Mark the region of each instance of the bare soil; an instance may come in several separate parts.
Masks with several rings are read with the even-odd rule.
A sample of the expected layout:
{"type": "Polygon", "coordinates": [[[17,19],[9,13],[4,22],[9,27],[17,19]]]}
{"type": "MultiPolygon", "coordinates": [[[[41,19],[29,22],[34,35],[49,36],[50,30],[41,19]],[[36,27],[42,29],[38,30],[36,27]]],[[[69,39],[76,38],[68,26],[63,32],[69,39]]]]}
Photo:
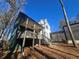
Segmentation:
{"type": "MultiPolygon", "coordinates": [[[[42,45],[38,46],[35,46],[33,50],[33,47],[25,47],[24,50],[24,56],[23,53],[17,53],[19,52],[12,54],[12,55],[10,59],[79,59],[79,44],[77,48],[73,47],[73,45],[65,44],[56,44],[54,45],[55,44],[47,46],[42,45]]],[[[0,59],[1,59],[2,54],[1,53],[3,52],[0,52],[0,59]]]]}

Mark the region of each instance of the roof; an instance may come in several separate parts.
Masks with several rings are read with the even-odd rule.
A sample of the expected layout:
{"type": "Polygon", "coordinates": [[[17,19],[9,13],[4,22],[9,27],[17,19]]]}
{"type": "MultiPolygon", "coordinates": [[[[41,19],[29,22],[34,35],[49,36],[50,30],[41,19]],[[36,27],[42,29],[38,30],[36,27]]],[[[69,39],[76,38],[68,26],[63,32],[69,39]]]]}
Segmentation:
{"type": "Polygon", "coordinates": [[[17,18],[17,21],[19,18],[20,22],[20,25],[26,27],[26,21],[28,17],[28,23],[27,28],[31,28],[30,29],[38,31],[42,29],[43,27],[30,17],[26,15],[22,12],[20,12],[17,18]],[[35,25],[35,30],[34,27],[34,23],[35,25]]]}
{"type": "Polygon", "coordinates": [[[62,29],[61,31],[53,32],[51,34],[63,33],[64,31],[62,29]]]}
{"type": "MultiPolygon", "coordinates": [[[[79,24],[79,22],[76,22],[69,25],[72,26],[78,24],[79,24]]],[[[62,26],[64,27],[68,26],[66,25],[62,26]]]]}

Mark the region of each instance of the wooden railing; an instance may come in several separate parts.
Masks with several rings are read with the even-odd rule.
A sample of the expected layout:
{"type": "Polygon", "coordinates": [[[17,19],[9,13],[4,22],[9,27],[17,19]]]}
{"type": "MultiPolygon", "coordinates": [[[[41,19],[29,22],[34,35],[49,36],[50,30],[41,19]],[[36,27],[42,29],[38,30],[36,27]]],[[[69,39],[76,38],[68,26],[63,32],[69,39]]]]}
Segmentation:
{"type": "MultiPolygon", "coordinates": [[[[26,34],[26,38],[36,38],[36,33],[30,32],[32,31],[27,31],[26,34]]],[[[25,34],[23,33],[21,36],[21,38],[23,38],[25,34]]]]}
{"type": "MultiPolygon", "coordinates": [[[[38,34],[31,31],[27,31],[26,34],[26,38],[39,39],[44,41],[40,42],[44,44],[51,44],[50,39],[51,41],[51,39],[47,37],[43,34],[38,34]],[[44,43],[44,42],[45,42],[46,43],[44,43]]],[[[24,32],[21,37],[22,38],[24,38],[24,32]]]]}

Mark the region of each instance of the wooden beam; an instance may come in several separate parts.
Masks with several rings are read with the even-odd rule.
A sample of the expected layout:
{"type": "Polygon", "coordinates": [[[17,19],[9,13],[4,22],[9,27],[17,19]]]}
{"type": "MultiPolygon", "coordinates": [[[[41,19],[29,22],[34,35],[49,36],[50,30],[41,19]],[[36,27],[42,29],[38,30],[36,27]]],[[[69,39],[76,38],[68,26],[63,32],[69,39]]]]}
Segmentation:
{"type": "Polygon", "coordinates": [[[28,19],[27,17],[26,23],[25,30],[23,42],[22,47],[22,53],[24,50],[25,43],[26,37],[26,35],[27,31],[26,31],[28,23],[28,19]]]}
{"type": "Polygon", "coordinates": [[[34,29],[33,34],[34,32],[33,37],[33,43],[32,41],[33,50],[34,50],[35,38],[35,23],[34,25],[34,29]]]}
{"type": "Polygon", "coordinates": [[[43,35],[39,34],[41,32],[38,32],[38,35],[39,43],[38,43],[40,47],[41,43],[41,38],[42,40],[41,36],[43,35]]]}
{"type": "Polygon", "coordinates": [[[41,44],[41,39],[39,39],[39,47],[41,44]]]}

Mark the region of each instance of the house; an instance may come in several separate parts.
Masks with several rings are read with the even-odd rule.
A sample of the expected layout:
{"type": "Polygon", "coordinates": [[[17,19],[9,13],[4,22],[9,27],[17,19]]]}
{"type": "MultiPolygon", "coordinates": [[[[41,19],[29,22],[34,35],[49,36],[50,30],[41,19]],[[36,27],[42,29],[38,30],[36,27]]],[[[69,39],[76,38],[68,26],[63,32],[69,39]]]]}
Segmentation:
{"type": "Polygon", "coordinates": [[[48,44],[51,38],[50,39],[50,35],[51,31],[50,26],[47,20],[48,19],[42,19],[38,22],[43,28],[40,32],[40,34],[44,35],[43,36],[44,41],[45,39],[44,43],[46,44],[47,42],[48,44]]]}
{"type": "MultiPolygon", "coordinates": [[[[63,26],[61,29],[63,30],[60,31],[51,33],[51,39],[52,43],[57,43],[61,41],[61,43],[68,43],[72,43],[72,41],[67,27],[66,24],[62,22],[63,23],[62,27],[63,26]],[[63,40],[62,41],[62,39],[63,39],[63,40]],[[65,42],[63,42],[63,41],[64,41],[65,42]]],[[[75,23],[70,23],[70,26],[72,30],[76,43],[79,43],[79,22],[73,22],[75,23]]]]}
{"type": "MultiPolygon", "coordinates": [[[[79,43],[79,22],[75,22],[75,23],[70,24],[70,26],[72,30],[76,43],[79,43]]],[[[68,41],[68,43],[72,43],[71,39],[67,26],[65,26],[67,25],[63,26],[64,32],[65,30],[66,37],[68,41]]]]}
{"type": "Polygon", "coordinates": [[[61,42],[65,43],[66,41],[65,42],[66,39],[64,31],[57,31],[59,32],[54,32],[50,34],[51,38],[51,42],[54,43],[63,43],[61,42]]]}
{"type": "Polygon", "coordinates": [[[11,30],[9,27],[8,29],[10,29],[9,32],[10,37],[9,40],[9,48],[12,52],[14,50],[17,45],[23,46],[22,47],[22,48],[26,46],[34,46],[36,44],[41,44],[41,40],[38,38],[38,34],[42,29],[43,27],[37,22],[33,19],[22,12],[19,12],[18,16],[13,24],[12,22],[13,25],[11,30]]]}

